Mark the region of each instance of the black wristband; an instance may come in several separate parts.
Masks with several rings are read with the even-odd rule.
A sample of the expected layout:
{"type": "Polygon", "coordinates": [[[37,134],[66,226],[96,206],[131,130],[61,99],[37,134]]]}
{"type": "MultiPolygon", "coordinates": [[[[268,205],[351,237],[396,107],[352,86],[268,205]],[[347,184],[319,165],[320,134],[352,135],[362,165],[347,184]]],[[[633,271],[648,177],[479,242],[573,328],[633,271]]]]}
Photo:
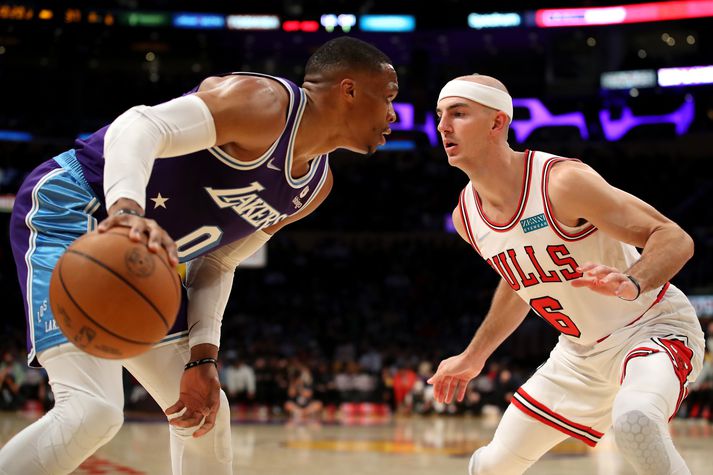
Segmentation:
{"type": "Polygon", "coordinates": [[[197,366],[205,364],[213,364],[217,369],[217,359],[213,358],[208,357],[210,358],[205,358],[193,361],[188,362],[184,367],[184,371],[197,366]]]}
{"type": "Polygon", "coordinates": [[[143,217],[143,215],[137,211],[133,209],[129,208],[121,208],[112,215],[113,216],[127,215],[131,215],[139,217],[143,217]]]}
{"type": "Polygon", "coordinates": [[[622,299],[624,300],[631,301],[635,301],[640,296],[641,292],[641,288],[640,284],[637,279],[632,276],[628,274],[624,274],[635,286],[637,290],[637,294],[636,295],[633,299],[622,299]]]}

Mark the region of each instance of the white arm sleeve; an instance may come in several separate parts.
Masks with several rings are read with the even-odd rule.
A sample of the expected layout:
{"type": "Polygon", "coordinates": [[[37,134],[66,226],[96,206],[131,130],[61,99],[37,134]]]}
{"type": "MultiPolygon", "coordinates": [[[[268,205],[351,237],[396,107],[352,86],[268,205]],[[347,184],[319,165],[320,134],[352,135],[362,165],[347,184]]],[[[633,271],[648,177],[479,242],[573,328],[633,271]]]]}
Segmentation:
{"type": "Polygon", "coordinates": [[[152,107],[142,106],[133,107],[118,117],[110,126],[105,134],[104,147],[105,166],[104,171],[104,190],[107,210],[120,198],[133,199],[145,210],[145,190],[149,180],[155,158],[179,156],[208,148],[216,144],[216,132],[213,117],[205,102],[195,95],[191,94],[152,107]]]}
{"type": "Polygon", "coordinates": [[[189,347],[204,343],[220,346],[220,331],[223,315],[232,287],[235,268],[244,260],[252,255],[270,239],[271,235],[260,230],[251,235],[210,253],[190,261],[187,266],[186,284],[188,295],[188,303],[187,316],[189,332],[189,347]]]}

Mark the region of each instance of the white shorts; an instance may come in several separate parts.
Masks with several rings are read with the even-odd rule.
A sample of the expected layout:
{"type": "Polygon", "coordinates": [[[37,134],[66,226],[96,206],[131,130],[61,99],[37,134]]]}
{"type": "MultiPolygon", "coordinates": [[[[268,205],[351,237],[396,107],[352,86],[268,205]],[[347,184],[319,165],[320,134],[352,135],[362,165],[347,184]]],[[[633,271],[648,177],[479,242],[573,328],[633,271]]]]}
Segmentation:
{"type": "Polygon", "coordinates": [[[664,352],[669,356],[680,383],[678,403],[676,409],[687,393],[687,384],[695,380],[701,369],[705,347],[703,333],[694,310],[683,293],[672,286],[667,292],[663,300],[648,311],[656,314],[642,323],[621,328],[600,343],[590,346],[578,345],[562,335],[547,360],[515,394],[512,401],[513,405],[532,417],[591,446],[595,446],[611,424],[612,405],[626,372],[627,363],[633,358],[664,352]]]}

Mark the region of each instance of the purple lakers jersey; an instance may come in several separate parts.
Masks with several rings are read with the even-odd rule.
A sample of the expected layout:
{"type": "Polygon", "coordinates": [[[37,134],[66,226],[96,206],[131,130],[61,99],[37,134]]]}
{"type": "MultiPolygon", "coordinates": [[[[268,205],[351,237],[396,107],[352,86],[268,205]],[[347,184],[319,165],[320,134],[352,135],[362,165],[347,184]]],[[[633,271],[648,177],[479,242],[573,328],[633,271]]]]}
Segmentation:
{"type": "MultiPolygon", "coordinates": [[[[154,163],[153,170],[146,191],[146,216],[157,221],[177,243],[180,261],[186,261],[242,238],[256,231],[275,224],[300,210],[312,200],[324,183],[328,173],[328,155],[321,155],[312,160],[307,174],[299,179],[291,176],[294,141],[306,103],[304,91],[294,83],[281,78],[265,76],[275,80],[284,86],[289,96],[285,127],[280,136],[262,156],[249,162],[240,161],[220,148],[215,147],[182,156],[158,159],[154,163]]],[[[84,140],[78,140],[76,144],[76,156],[83,169],[84,176],[98,197],[103,202],[104,135],[108,127],[104,127],[84,140]]]]}

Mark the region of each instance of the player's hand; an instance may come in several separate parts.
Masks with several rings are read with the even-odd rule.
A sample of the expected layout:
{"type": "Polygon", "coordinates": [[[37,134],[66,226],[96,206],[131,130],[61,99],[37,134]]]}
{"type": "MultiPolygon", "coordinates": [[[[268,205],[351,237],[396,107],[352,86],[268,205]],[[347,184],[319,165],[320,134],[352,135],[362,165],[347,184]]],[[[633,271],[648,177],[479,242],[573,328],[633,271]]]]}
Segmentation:
{"type": "Polygon", "coordinates": [[[626,275],[616,268],[589,262],[577,267],[577,272],[582,272],[583,276],[575,280],[571,281],[571,285],[578,288],[585,287],[602,294],[606,295],[619,297],[625,300],[633,300],[638,297],[639,291],[636,286],[626,275]]]}
{"type": "Polygon", "coordinates": [[[109,211],[109,216],[98,225],[97,230],[100,233],[106,232],[112,228],[117,226],[130,227],[129,238],[135,242],[141,242],[145,235],[148,239],[148,247],[151,252],[157,252],[163,247],[167,254],[169,261],[172,266],[178,265],[177,246],[173,240],[166,231],[153,220],[144,217],[126,213],[120,213],[119,210],[132,210],[140,215],[143,215],[142,209],[138,204],[131,200],[125,199],[121,199],[114,204],[109,211]]]}
{"type": "Polygon", "coordinates": [[[475,377],[481,372],[484,363],[473,359],[473,357],[465,353],[460,354],[446,359],[441,362],[436,372],[427,382],[434,386],[434,398],[440,403],[451,403],[455,395],[458,402],[463,401],[469,381],[475,377]]]}
{"type": "Polygon", "coordinates": [[[203,364],[184,371],[180,385],[180,394],[177,402],[165,410],[165,414],[169,417],[170,424],[177,427],[188,428],[199,426],[197,430],[193,433],[193,437],[199,437],[207,433],[214,427],[217,414],[220,404],[220,385],[217,370],[213,364],[203,364]],[[185,410],[180,416],[171,418],[171,416],[185,410]]]}

